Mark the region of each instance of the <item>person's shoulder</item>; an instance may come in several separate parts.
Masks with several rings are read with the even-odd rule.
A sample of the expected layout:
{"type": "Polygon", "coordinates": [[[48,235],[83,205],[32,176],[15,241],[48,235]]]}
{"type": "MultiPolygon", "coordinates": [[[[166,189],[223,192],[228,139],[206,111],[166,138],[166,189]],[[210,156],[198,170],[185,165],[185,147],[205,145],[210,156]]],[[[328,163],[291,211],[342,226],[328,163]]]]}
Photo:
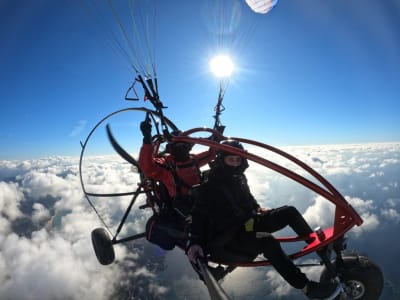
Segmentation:
{"type": "Polygon", "coordinates": [[[205,180],[205,181],[199,184],[197,184],[191,187],[191,193],[197,195],[203,194],[208,192],[211,186],[210,182],[207,180],[205,180]]]}

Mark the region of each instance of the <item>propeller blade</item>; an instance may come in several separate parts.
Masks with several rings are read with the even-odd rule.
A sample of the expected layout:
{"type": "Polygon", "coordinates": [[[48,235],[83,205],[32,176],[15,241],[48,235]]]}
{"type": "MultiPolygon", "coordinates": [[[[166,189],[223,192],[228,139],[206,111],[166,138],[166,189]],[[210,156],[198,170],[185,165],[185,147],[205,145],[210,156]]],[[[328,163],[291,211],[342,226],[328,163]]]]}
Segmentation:
{"type": "Polygon", "coordinates": [[[111,131],[109,124],[107,124],[106,127],[107,134],[110,142],[115,151],[125,160],[139,169],[140,169],[138,162],[124,149],[121,147],[114,137],[111,131]]]}

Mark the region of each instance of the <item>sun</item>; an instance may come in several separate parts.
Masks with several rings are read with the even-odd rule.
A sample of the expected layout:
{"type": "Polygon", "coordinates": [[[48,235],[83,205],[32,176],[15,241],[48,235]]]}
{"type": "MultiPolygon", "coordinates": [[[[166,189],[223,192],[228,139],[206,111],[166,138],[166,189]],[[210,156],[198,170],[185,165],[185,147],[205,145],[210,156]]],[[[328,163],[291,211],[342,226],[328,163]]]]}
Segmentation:
{"type": "Polygon", "coordinates": [[[211,59],[210,63],[210,67],[211,71],[215,76],[220,77],[230,77],[232,74],[234,70],[234,65],[230,57],[226,55],[218,55],[211,59]]]}

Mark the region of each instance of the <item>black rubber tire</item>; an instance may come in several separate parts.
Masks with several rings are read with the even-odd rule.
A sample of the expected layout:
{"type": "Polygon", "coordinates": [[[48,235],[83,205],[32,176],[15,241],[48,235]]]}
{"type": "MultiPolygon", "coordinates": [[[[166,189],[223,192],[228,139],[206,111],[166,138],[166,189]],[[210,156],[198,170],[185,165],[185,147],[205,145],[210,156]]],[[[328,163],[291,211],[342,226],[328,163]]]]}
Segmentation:
{"type": "Polygon", "coordinates": [[[93,247],[97,258],[99,262],[103,265],[107,265],[111,264],[114,260],[115,258],[115,254],[112,242],[108,233],[104,228],[97,228],[92,231],[91,236],[93,247]]]}
{"type": "MultiPolygon", "coordinates": [[[[367,257],[354,255],[354,256],[343,256],[344,266],[337,270],[345,291],[349,299],[360,300],[377,300],[382,292],[384,284],[384,279],[383,274],[378,265],[377,265],[367,257]]],[[[331,279],[329,273],[326,268],[321,272],[320,281],[328,281],[331,279]]],[[[336,262],[332,264],[337,268],[336,262]]]]}

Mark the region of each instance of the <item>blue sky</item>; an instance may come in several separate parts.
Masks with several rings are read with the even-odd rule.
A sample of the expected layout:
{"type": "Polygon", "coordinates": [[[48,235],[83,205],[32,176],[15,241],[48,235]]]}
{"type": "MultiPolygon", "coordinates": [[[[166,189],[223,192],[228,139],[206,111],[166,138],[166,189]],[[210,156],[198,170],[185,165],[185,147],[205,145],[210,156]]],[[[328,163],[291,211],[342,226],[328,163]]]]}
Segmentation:
{"type": "MultiPolygon", "coordinates": [[[[243,1],[239,1],[240,19],[235,19],[232,44],[226,41],[224,45],[231,52],[237,68],[226,92],[224,103],[226,110],[222,116],[222,123],[227,125],[227,134],[258,139],[273,145],[303,145],[400,141],[400,87],[398,83],[400,75],[400,3],[395,0],[328,0],[322,1],[300,0],[281,0],[275,8],[265,15],[253,14],[243,1]],[[241,40],[241,34],[247,34],[248,38],[241,40]]],[[[79,2],[62,0],[12,1],[2,0],[0,4],[0,81],[1,98],[0,115],[0,159],[21,159],[54,155],[80,155],[79,141],[83,140],[100,118],[117,109],[135,105],[142,106],[149,103],[127,103],[122,99],[135,75],[132,69],[119,55],[98,19],[79,2]]],[[[162,101],[169,108],[164,112],[182,129],[203,126],[213,127],[212,117],[218,91],[218,80],[208,72],[208,63],[218,46],[216,11],[212,6],[222,1],[172,1],[157,1],[156,60],[162,101]]]]}

